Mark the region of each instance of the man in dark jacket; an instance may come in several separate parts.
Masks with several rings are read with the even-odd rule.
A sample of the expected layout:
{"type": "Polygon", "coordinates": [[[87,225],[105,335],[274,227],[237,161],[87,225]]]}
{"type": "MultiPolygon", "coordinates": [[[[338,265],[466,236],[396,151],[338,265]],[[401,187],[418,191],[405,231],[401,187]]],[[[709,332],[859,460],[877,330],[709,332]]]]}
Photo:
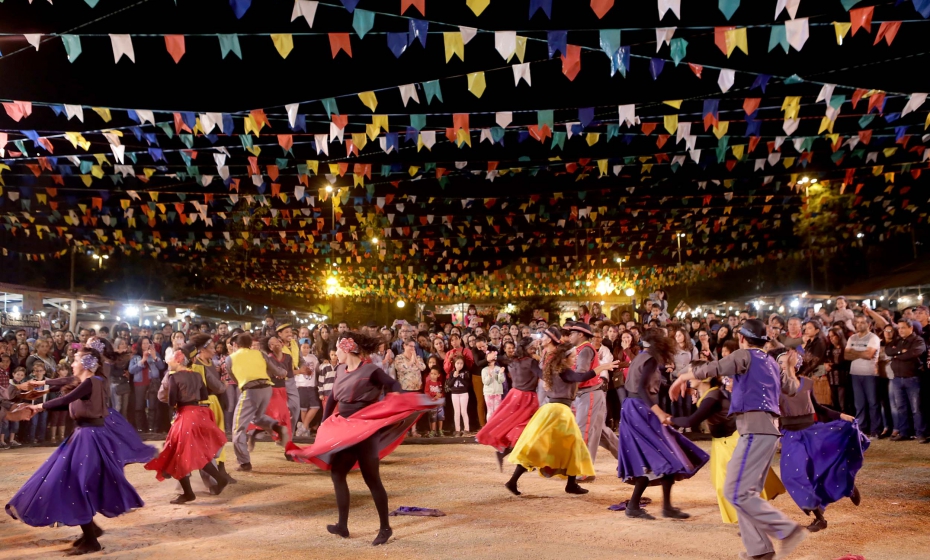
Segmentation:
{"type": "Polygon", "coordinates": [[[923,364],[921,359],[927,350],[927,346],[922,338],[916,334],[910,321],[903,318],[897,322],[900,340],[885,352],[891,357],[891,367],[895,377],[891,383],[892,410],[897,434],[891,437],[891,441],[909,440],[913,437],[919,438],[919,442],[925,444],[930,442],[921,408],[920,385],[920,377],[923,373],[923,364]]]}

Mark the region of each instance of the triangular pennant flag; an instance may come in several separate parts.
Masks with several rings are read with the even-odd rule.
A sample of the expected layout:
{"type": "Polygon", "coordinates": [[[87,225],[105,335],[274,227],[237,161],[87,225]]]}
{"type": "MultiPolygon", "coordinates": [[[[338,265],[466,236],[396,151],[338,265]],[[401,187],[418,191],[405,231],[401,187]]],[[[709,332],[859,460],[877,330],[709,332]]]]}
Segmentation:
{"type": "Polygon", "coordinates": [[[233,9],[234,14],[237,19],[241,19],[249,8],[252,0],[229,0],[230,7],[233,9]]]}
{"type": "Polygon", "coordinates": [[[486,85],[484,72],[475,72],[467,75],[468,90],[474,95],[479,98],[481,98],[486,88],[486,85]]]}
{"type": "Polygon", "coordinates": [[[60,35],[62,40],[68,57],[69,62],[74,62],[79,57],[82,52],[80,37],[76,35],[60,35]]]}
{"type": "Polygon", "coordinates": [[[313,27],[315,16],[318,6],[318,1],[314,0],[295,0],[295,4],[292,12],[291,21],[293,21],[303,16],[309,27],[313,27]]]}
{"type": "Polygon", "coordinates": [[[351,40],[349,33],[328,33],[329,40],[331,48],[332,57],[335,58],[337,54],[341,51],[345,52],[351,59],[352,55],[351,40]]]}
{"type": "Polygon", "coordinates": [[[400,14],[402,15],[407,9],[412,6],[417,8],[421,15],[425,17],[425,0],[401,0],[400,14]]]}
{"type": "Polygon", "coordinates": [[[528,86],[532,86],[531,79],[530,67],[530,63],[528,61],[527,63],[519,64],[512,66],[514,75],[515,86],[519,85],[520,80],[524,80],[528,86]]]}
{"type": "Polygon", "coordinates": [[[874,11],[874,6],[854,9],[849,11],[851,28],[851,35],[854,36],[859,28],[864,28],[867,33],[871,33],[871,22],[874,11]]]}
{"type": "Polygon", "coordinates": [[[808,18],[802,18],[785,21],[785,26],[788,43],[799,52],[809,38],[809,29],[808,18]]]}
{"type": "MultiPolygon", "coordinates": [[[[271,34],[271,38],[276,49],[282,58],[287,58],[287,57],[293,49],[293,38],[291,34],[271,34]]],[[[355,12],[358,13],[360,9],[355,12]]]]}
{"type": "Polygon", "coordinates": [[[454,54],[456,56],[462,61],[464,61],[464,42],[462,32],[443,32],[445,55],[445,59],[448,64],[454,54]]]}
{"type": "Polygon", "coordinates": [[[466,4],[473,12],[476,16],[480,16],[490,3],[490,0],[466,0],[466,4]]]}
{"type": "Polygon", "coordinates": [[[681,0],[658,0],[658,10],[660,21],[670,9],[676,17],[680,20],[681,0]]]}
{"type": "Polygon", "coordinates": [[[42,38],[43,34],[24,34],[26,41],[31,45],[38,51],[42,38]]]}
{"type": "Polygon", "coordinates": [[[176,64],[177,64],[184,55],[186,51],[185,38],[183,35],[165,35],[164,37],[166,45],[166,49],[176,64]]]}
{"type": "Polygon", "coordinates": [[[370,91],[364,92],[358,94],[359,99],[363,102],[363,104],[367,107],[373,112],[377,109],[378,101],[376,95],[374,91],[370,91]]]}
{"type": "Polygon", "coordinates": [[[218,38],[220,45],[223,60],[231,52],[235,54],[241,61],[242,57],[241,50],[237,34],[218,34],[218,38]]]}
{"type": "Polygon", "coordinates": [[[356,9],[353,14],[353,19],[352,26],[361,39],[373,28],[375,13],[367,10],[356,9]]]}
{"type": "Polygon", "coordinates": [[[606,14],[614,5],[614,0],[591,0],[590,5],[598,19],[602,19],[606,14]]]}

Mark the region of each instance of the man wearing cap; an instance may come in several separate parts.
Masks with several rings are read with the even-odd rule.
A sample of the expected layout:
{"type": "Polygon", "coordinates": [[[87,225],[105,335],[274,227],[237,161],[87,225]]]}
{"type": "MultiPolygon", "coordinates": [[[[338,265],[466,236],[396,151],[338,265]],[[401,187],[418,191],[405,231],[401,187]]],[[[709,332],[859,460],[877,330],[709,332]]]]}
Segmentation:
{"type": "Polygon", "coordinates": [[[792,396],[798,391],[799,381],[792,371],[781,372],[777,362],[761,349],[768,340],[765,324],[756,318],[746,321],[738,332],[740,348],[726,357],[681,374],[669,389],[670,394],[685,396],[688,380],[724,376],[733,377],[729,414],[735,416],[739,440],[728,465],[724,489],[725,495],[737,510],[741,538],[747,553],[741,557],[770,560],[776,557],[770,536],[783,541],[778,557],[783,558],[796,548],[808,535],[808,531],[790,519],[760,496],[780,435],[775,423],[780,414],[779,397],[781,393],[792,396]]]}
{"type": "MultiPolygon", "coordinates": [[[[602,374],[578,385],[577,393],[572,406],[576,420],[584,438],[593,462],[596,458],[598,446],[603,445],[616,459],[618,438],[606,425],[607,408],[605,392],[601,389],[607,373],[602,371],[602,374]]],[[[588,323],[574,322],[566,325],[569,335],[569,340],[575,347],[576,354],[575,371],[583,373],[595,369],[600,363],[597,353],[591,341],[594,335],[588,323]]],[[[579,478],[579,481],[592,481],[593,477],[579,478]]]]}
{"type": "MultiPolygon", "coordinates": [[[[294,331],[289,323],[280,324],[276,329],[278,338],[282,341],[283,347],[282,352],[291,356],[294,375],[307,375],[309,367],[301,362],[300,355],[299,344],[294,338],[294,331]]],[[[295,377],[291,376],[285,380],[285,386],[287,393],[288,408],[291,416],[291,425],[289,428],[293,434],[296,429],[296,425],[300,418],[300,398],[295,377]]]]}

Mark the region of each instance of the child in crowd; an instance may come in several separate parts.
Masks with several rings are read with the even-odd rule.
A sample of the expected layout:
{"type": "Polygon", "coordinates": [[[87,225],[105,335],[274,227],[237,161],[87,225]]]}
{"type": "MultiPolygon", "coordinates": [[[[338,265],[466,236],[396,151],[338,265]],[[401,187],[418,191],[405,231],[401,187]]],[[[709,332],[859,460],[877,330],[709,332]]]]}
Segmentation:
{"type": "Polygon", "coordinates": [[[445,386],[446,392],[451,394],[453,409],[453,416],[455,431],[452,437],[461,437],[469,435],[470,431],[469,419],[467,410],[469,397],[469,385],[471,381],[471,375],[465,368],[465,359],[462,355],[458,355],[455,359],[453,370],[446,379],[445,386]],[[464,423],[464,431],[461,430],[464,423]]]}
{"type": "Polygon", "coordinates": [[[487,419],[490,419],[501,403],[503,396],[506,379],[505,368],[496,364],[497,352],[490,352],[487,354],[488,366],[482,369],[481,377],[484,387],[483,393],[487,409],[487,419]]]}
{"type": "MultiPolygon", "coordinates": [[[[50,440],[53,443],[59,443],[65,439],[66,421],[68,414],[68,410],[53,410],[48,412],[48,429],[51,435],[50,440]]],[[[52,378],[63,378],[71,376],[72,372],[68,363],[63,359],[57,366],[57,370],[52,378]]],[[[45,400],[53,400],[61,396],[61,391],[50,391],[45,400]]]]}
{"type": "Polygon", "coordinates": [[[301,339],[300,344],[301,365],[306,366],[306,370],[301,369],[295,373],[295,379],[300,399],[300,420],[297,431],[298,436],[310,436],[310,424],[320,409],[321,405],[317,389],[317,372],[319,368],[319,360],[312,352],[312,346],[309,339],[301,339]]]}
{"type": "Polygon", "coordinates": [[[442,373],[440,365],[436,364],[430,368],[429,374],[424,384],[424,393],[428,394],[440,404],[437,407],[429,412],[430,431],[428,437],[443,437],[442,423],[444,422],[444,388],[441,379],[442,373]]]}
{"type": "MultiPolygon", "coordinates": [[[[20,447],[22,444],[15,439],[20,429],[20,422],[8,422],[5,434],[6,436],[7,447],[20,447]]],[[[18,385],[24,382],[26,375],[25,367],[18,367],[13,370],[10,383],[18,385]]]]}
{"type": "Polygon", "coordinates": [[[325,409],[326,402],[332,393],[333,385],[336,375],[335,367],[338,363],[338,359],[335,350],[330,350],[328,358],[324,356],[317,356],[321,360],[317,385],[319,395],[321,402],[321,406],[325,409]]]}
{"type": "MultiPolygon", "coordinates": [[[[34,444],[38,444],[43,443],[45,439],[48,416],[48,411],[44,410],[33,415],[29,422],[28,438],[27,443],[34,444]]],[[[46,374],[46,367],[44,362],[40,360],[36,360],[32,365],[32,371],[27,381],[44,381],[46,374]]],[[[28,403],[32,405],[42,405],[46,400],[47,394],[28,403]]]]}

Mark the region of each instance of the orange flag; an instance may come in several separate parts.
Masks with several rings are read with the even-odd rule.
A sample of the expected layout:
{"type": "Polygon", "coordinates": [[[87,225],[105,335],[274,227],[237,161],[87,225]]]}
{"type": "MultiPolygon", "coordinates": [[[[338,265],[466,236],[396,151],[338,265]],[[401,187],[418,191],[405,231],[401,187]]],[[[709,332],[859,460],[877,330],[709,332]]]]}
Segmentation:
{"type": "Polygon", "coordinates": [[[874,10],[874,6],[866,7],[849,10],[851,26],[851,35],[854,36],[860,27],[865,29],[867,33],[871,33],[871,22],[874,10]]]}
{"type": "Polygon", "coordinates": [[[186,52],[185,41],[185,37],[182,35],[165,35],[165,41],[167,50],[177,65],[186,52]]]}
{"type": "Polygon", "coordinates": [[[404,13],[406,9],[412,6],[418,9],[421,15],[425,16],[425,0],[400,0],[400,14],[404,13]]]}
{"type": "Polygon", "coordinates": [[[580,71],[581,67],[580,54],[581,56],[581,47],[574,45],[567,45],[567,55],[561,56],[562,64],[562,71],[570,81],[573,81],[580,71]]]}
{"type": "Polygon", "coordinates": [[[595,13],[599,19],[602,19],[607,12],[612,8],[614,4],[614,0],[591,0],[590,4],[592,9],[595,13]]]}
{"type": "Polygon", "coordinates": [[[344,51],[351,59],[352,53],[350,37],[350,33],[328,33],[333,58],[335,58],[340,50],[344,51]]]}
{"type": "Polygon", "coordinates": [[[874,42],[873,44],[876,45],[884,38],[888,46],[890,47],[901,25],[902,21],[887,21],[881,23],[874,42]]]}

